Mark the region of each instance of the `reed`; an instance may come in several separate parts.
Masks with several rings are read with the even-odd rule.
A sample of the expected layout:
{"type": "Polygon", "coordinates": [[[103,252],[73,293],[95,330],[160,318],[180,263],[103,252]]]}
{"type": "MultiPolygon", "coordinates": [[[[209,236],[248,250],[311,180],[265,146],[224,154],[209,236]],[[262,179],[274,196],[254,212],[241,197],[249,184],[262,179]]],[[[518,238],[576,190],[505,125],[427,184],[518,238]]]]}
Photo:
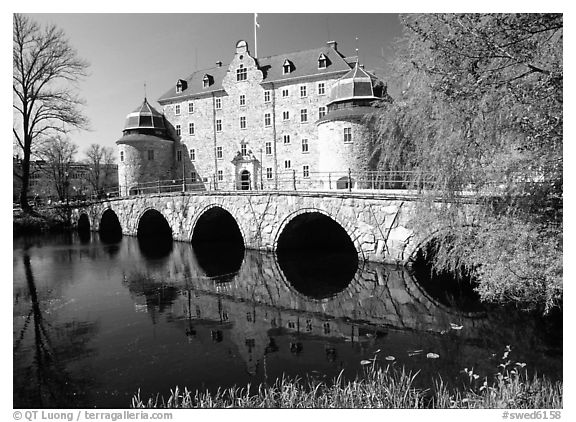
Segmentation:
{"type": "Polygon", "coordinates": [[[393,366],[382,367],[373,364],[364,370],[364,374],[352,380],[345,380],[342,373],[331,383],[312,381],[305,382],[298,378],[291,379],[283,377],[270,386],[260,385],[219,389],[215,392],[182,390],[177,387],[171,391],[167,400],[158,396],[154,398],[141,399],[139,390],[132,400],[132,407],[137,408],[352,408],[455,409],[514,408],[532,409],[562,408],[563,382],[553,382],[544,377],[528,377],[527,372],[522,373],[516,369],[508,370],[495,376],[490,384],[487,379],[477,382],[478,378],[471,376],[471,382],[467,385],[459,388],[449,387],[440,377],[428,388],[416,388],[415,383],[418,373],[407,372],[404,368],[393,366]]]}

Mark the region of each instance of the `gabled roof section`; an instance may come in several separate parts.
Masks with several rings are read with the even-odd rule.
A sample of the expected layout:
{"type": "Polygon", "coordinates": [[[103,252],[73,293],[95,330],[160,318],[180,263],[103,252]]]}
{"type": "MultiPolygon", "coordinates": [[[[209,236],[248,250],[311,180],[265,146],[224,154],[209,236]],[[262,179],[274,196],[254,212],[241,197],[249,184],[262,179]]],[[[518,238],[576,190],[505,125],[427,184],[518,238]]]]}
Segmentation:
{"type": "Polygon", "coordinates": [[[258,61],[260,68],[264,73],[264,78],[263,83],[280,81],[315,76],[335,72],[342,72],[350,70],[350,65],[346,62],[341,54],[329,46],[325,46],[320,48],[268,57],[259,58],[258,61]],[[285,60],[292,62],[293,66],[291,73],[287,74],[283,74],[283,65],[285,60]],[[327,59],[327,68],[318,69],[318,59],[322,53],[327,59]]]}
{"type": "Polygon", "coordinates": [[[199,70],[184,79],[187,83],[187,89],[181,93],[177,92],[176,86],[173,86],[158,99],[158,103],[164,104],[172,99],[182,98],[186,98],[191,96],[200,95],[216,91],[222,91],[222,81],[227,72],[228,68],[227,66],[216,66],[211,68],[199,70]],[[207,75],[211,77],[211,82],[208,87],[204,87],[204,79],[207,75]]]}
{"type": "MultiPolygon", "coordinates": [[[[314,49],[265,57],[256,59],[259,67],[263,74],[262,84],[323,75],[324,74],[343,73],[351,70],[350,59],[346,58],[336,50],[328,46],[314,49]],[[327,68],[318,68],[318,60],[321,55],[325,56],[327,60],[327,68]],[[292,68],[290,74],[284,74],[283,67],[286,60],[292,63],[292,68]]],[[[222,82],[228,71],[228,66],[224,65],[196,71],[184,79],[188,85],[185,91],[178,93],[174,85],[157,100],[162,105],[174,100],[182,99],[219,91],[224,91],[222,82]],[[213,76],[213,83],[208,87],[204,88],[203,79],[206,74],[213,76]]]]}

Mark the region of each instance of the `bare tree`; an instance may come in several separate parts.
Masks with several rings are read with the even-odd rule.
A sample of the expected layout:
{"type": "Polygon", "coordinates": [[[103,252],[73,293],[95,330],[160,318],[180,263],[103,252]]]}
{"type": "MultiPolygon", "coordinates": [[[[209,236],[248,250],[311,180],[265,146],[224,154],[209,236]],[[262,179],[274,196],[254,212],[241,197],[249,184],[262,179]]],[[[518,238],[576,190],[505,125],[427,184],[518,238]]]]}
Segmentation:
{"type": "Polygon", "coordinates": [[[86,151],[87,160],[86,161],[89,167],[88,180],[95,194],[102,194],[104,190],[108,187],[109,179],[112,172],[112,166],[114,163],[114,152],[112,148],[107,147],[103,147],[97,144],[91,144],[86,151]]]}
{"type": "Polygon", "coordinates": [[[58,197],[62,202],[69,198],[69,191],[71,172],[71,167],[74,161],[74,157],[79,148],[67,138],[56,137],[46,143],[45,147],[42,151],[42,155],[45,160],[45,170],[49,178],[52,182],[57,193],[58,197]]]}
{"type": "Polygon", "coordinates": [[[29,213],[30,207],[27,200],[30,175],[30,157],[37,149],[41,141],[57,133],[66,133],[70,127],[87,128],[88,120],[79,109],[83,102],[74,93],[74,83],[86,75],[88,63],[78,57],[76,52],[70,45],[63,31],[51,24],[43,28],[25,15],[15,14],[13,20],[13,98],[14,120],[13,132],[15,145],[22,153],[22,165],[15,174],[21,181],[20,203],[23,210],[29,213]]]}

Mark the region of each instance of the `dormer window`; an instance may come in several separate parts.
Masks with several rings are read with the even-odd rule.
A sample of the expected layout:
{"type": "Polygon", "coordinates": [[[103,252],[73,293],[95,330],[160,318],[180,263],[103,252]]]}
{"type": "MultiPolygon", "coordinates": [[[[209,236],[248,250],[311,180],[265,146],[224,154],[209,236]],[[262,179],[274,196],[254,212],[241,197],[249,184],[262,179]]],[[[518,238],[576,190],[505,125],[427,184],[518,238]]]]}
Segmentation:
{"type": "Polygon", "coordinates": [[[184,80],[180,79],[177,81],[176,88],[176,92],[179,93],[183,92],[187,87],[187,82],[184,80]]]}
{"type": "Polygon", "coordinates": [[[207,74],[205,74],[203,78],[203,86],[204,88],[208,88],[209,86],[213,84],[213,78],[211,75],[207,74]]]}
{"type": "Polygon", "coordinates": [[[318,58],[318,69],[323,69],[327,68],[328,64],[328,59],[324,53],[321,53],[318,58]]]}
{"type": "Polygon", "coordinates": [[[286,58],[283,64],[283,74],[289,74],[292,72],[293,68],[293,63],[287,59],[286,58]]]}
{"type": "Polygon", "coordinates": [[[240,64],[238,68],[236,69],[237,81],[243,81],[247,79],[247,68],[245,68],[243,64],[240,64]]]}

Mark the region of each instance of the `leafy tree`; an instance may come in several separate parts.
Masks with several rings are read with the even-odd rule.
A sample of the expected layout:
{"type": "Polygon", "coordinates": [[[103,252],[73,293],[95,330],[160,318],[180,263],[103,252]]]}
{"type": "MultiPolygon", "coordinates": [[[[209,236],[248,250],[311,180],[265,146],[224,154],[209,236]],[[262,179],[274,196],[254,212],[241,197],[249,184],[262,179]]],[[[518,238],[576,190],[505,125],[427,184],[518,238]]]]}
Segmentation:
{"type": "Polygon", "coordinates": [[[392,104],[379,108],[369,120],[379,139],[374,152],[382,168],[399,168],[413,170],[417,180],[433,181],[432,185],[418,183],[427,190],[414,223],[417,227],[433,227],[438,230],[432,259],[435,269],[471,273],[479,282],[478,291],[485,300],[510,301],[533,307],[544,305],[546,310],[562,303],[562,190],[563,66],[562,62],[563,16],[554,14],[434,14],[402,16],[405,29],[391,73],[401,92],[392,104]]]}
{"type": "Polygon", "coordinates": [[[68,127],[86,128],[87,120],[78,109],[82,102],[74,93],[73,84],[86,75],[87,63],[78,57],[76,52],[70,45],[63,32],[53,25],[42,28],[35,22],[20,13],[13,16],[13,98],[14,120],[13,132],[15,144],[22,154],[22,162],[15,176],[21,180],[20,202],[23,210],[29,213],[30,207],[27,200],[30,175],[30,162],[32,154],[39,148],[42,141],[57,133],[63,134],[68,131],[68,127]]]}
{"type": "Polygon", "coordinates": [[[99,194],[103,192],[108,186],[113,170],[112,166],[115,161],[113,148],[107,147],[103,147],[97,144],[91,144],[86,151],[87,160],[86,161],[90,169],[88,175],[88,180],[92,188],[94,193],[99,194]]]}

